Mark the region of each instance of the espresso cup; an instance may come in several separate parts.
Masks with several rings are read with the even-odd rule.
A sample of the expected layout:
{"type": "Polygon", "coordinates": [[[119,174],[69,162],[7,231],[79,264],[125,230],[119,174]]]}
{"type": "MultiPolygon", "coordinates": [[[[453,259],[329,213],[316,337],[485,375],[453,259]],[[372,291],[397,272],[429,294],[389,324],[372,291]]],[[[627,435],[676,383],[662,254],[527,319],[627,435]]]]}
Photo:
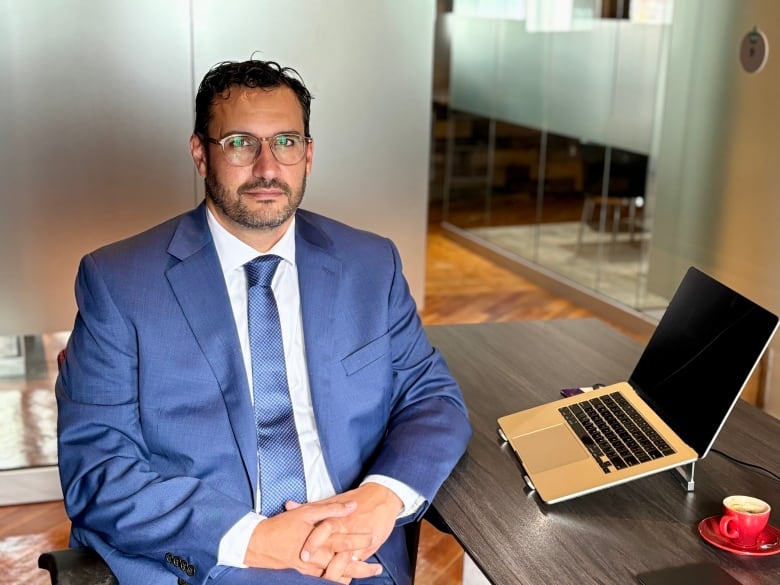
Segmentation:
{"type": "Polygon", "coordinates": [[[733,545],[742,548],[752,548],[756,546],[758,537],[762,532],[768,523],[771,509],[770,505],[764,501],[750,496],[735,495],[724,498],[723,503],[723,514],[719,523],[719,530],[722,536],[730,540],[733,545]]]}

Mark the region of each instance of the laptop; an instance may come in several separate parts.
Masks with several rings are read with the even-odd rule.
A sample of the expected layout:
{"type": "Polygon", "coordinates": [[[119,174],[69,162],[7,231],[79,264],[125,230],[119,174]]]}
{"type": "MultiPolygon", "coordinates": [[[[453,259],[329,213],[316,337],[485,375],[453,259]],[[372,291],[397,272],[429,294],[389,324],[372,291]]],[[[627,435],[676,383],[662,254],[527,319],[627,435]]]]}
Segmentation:
{"type": "Polygon", "coordinates": [[[498,418],[498,434],[511,445],[523,468],[526,481],[546,503],[556,503],[693,462],[704,457],[711,447],[778,326],[778,317],[692,266],[686,273],[628,380],[498,418]]]}

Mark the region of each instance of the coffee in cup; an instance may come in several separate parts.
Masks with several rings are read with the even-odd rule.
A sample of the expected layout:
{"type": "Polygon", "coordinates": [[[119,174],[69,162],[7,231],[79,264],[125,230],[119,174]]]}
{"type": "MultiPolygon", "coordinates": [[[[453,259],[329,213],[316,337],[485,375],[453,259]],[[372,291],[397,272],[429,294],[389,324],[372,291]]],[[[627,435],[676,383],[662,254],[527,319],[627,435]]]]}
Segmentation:
{"type": "Polygon", "coordinates": [[[734,495],[724,498],[723,503],[723,515],[720,520],[719,527],[721,535],[730,540],[733,545],[742,548],[755,548],[759,536],[768,524],[771,508],[767,502],[750,496],[734,495]]]}

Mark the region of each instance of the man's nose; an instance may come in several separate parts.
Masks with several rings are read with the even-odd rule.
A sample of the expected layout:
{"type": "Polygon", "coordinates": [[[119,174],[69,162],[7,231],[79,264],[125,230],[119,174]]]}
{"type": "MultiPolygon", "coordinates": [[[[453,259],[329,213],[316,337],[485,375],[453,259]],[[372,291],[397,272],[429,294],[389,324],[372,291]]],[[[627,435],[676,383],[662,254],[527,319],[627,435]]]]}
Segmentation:
{"type": "Polygon", "coordinates": [[[274,176],[278,173],[279,165],[272,152],[268,141],[262,141],[260,147],[260,151],[253,164],[253,175],[257,177],[270,177],[274,176]]]}

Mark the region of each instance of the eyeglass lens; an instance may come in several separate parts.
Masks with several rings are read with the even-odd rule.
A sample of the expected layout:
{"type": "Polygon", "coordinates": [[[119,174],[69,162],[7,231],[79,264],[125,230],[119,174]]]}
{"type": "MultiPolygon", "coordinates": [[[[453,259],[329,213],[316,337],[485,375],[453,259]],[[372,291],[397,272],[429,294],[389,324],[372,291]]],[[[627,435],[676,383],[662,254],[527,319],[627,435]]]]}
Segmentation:
{"type": "Polygon", "coordinates": [[[268,141],[271,152],[277,161],[282,164],[289,165],[295,164],[301,161],[305,155],[307,140],[298,134],[278,134],[272,137],[259,139],[250,135],[235,135],[227,137],[218,142],[222,145],[223,152],[229,163],[235,166],[247,166],[253,164],[260,154],[263,141],[268,141]]]}

